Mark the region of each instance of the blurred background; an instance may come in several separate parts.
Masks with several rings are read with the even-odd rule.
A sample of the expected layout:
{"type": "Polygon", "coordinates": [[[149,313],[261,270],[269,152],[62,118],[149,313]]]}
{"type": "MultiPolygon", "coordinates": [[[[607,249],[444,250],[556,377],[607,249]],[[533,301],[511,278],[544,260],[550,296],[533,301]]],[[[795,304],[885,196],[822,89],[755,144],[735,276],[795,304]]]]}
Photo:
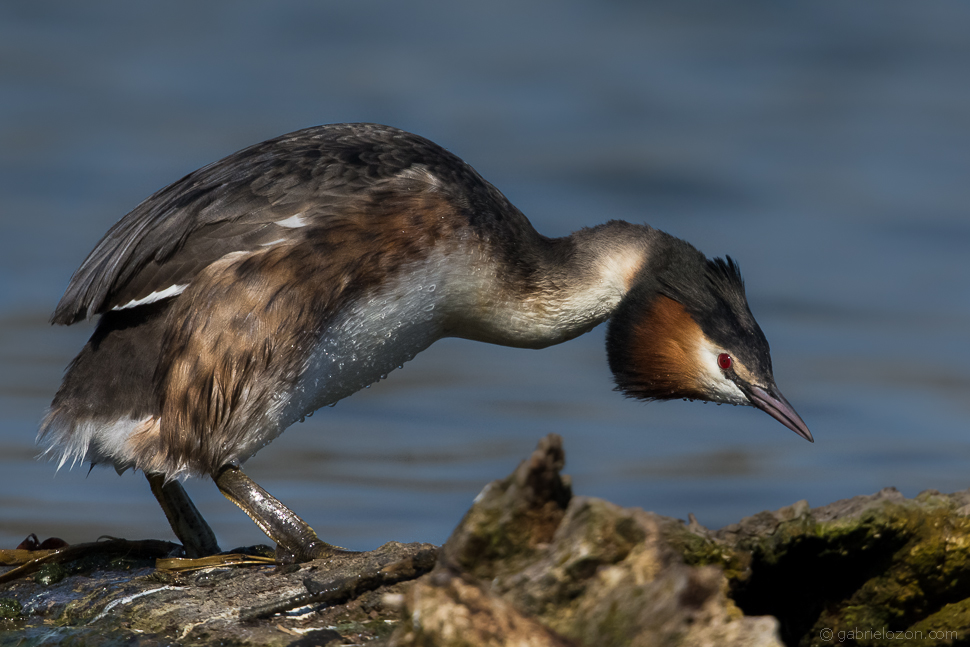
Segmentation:
{"type": "MultiPolygon", "coordinates": [[[[72,274],[110,225],[153,192],[193,170],[252,143],[321,122],[376,121],[422,134],[461,156],[506,194],[548,236],[617,218],[650,224],[689,241],[710,256],[731,254],[742,266],[753,311],[771,342],[777,383],[816,435],[812,446],[758,410],[680,402],[641,404],[614,394],[604,352],[604,327],[562,346],[540,351],[513,350],[452,339],[440,342],[382,382],[295,426],[247,464],[249,474],[309,521],[324,539],[359,550],[391,540],[443,542],[485,483],[508,474],[547,432],[562,433],[575,492],[680,518],[692,512],[711,529],[806,498],[813,507],[894,485],[910,497],[927,488],[956,491],[970,486],[970,269],[970,38],[970,4],[955,2],[810,3],[493,0],[489,3],[256,1],[44,1],[0,3],[0,547],[13,547],[30,532],[77,542],[107,534],[135,539],[173,537],[141,474],[59,470],[35,458],[34,433],[65,367],[91,334],[91,324],[52,328],[46,322],[72,274]]],[[[186,485],[226,547],[267,541],[257,528],[206,480],[186,485]]]]}

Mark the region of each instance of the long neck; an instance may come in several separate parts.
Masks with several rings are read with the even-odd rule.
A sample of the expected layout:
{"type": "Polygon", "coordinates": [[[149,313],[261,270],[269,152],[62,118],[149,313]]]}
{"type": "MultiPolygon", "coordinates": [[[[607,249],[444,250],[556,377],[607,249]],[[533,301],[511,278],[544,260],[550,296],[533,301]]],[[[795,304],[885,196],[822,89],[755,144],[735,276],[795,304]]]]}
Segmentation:
{"type": "Polygon", "coordinates": [[[473,294],[467,294],[473,303],[465,303],[452,319],[446,334],[503,345],[527,348],[542,348],[571,339],[590,330],[610,316],[629,289],[635,276],[650,255],[652,243],[660,232],[647,226],[613,221],[596,227],[583,229],[563,238],[553,239],[538,236],[519,244],[516,249],[489,255],[494,259],[475,283],[473,294]]]}

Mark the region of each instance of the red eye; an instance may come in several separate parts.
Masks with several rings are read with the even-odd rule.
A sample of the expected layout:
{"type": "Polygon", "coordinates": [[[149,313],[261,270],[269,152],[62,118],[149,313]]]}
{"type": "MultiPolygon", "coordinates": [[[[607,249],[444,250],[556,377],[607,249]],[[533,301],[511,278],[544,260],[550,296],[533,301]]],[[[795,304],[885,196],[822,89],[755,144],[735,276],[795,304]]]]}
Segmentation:
{"type": "Polygon", "coordinates": [[[726,353],[722,353],[718,355],[717,361],[718,365],[721,369],[726,370],[730,369],[733,363],[731,356],[726,353]]]}

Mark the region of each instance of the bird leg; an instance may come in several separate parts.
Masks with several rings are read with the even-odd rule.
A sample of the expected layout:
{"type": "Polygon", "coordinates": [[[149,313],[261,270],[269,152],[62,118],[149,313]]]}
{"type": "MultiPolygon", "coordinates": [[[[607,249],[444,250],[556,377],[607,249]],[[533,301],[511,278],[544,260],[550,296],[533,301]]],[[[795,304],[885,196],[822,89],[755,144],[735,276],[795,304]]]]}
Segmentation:
{"type": "Polygon", "coordinates": [[[283,559],[290,558],[300,562],[332,556],[336,554],[350,552],[322,541],[308,524],[282,503],[253,481],[238,468],[230,465],[224,467],[215,478],[215,482],[224,495],[239,507],[272,539],[278,544],[277,552],[283,559]]]}
{"type": "Polygon", "coordinates": [[[152,491],[162,508],[175,534],[182,544],[188,557],[195,558],[216,554],[221,552],[214,534],[180,483],[175,480],[166,481],[164,475],[147,473],[146,476],[152,491]]]}

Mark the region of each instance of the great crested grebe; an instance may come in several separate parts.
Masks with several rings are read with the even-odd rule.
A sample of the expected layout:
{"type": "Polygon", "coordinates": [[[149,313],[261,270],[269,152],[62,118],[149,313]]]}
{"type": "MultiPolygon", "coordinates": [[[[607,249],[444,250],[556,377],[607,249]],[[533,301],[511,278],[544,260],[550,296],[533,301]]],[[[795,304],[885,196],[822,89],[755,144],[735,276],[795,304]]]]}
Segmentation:
{"type": "Polygon", "coordinates": [[[519,210],[461,159],[422,137],[376,124],[335,124],[306,129],[254,145],[192,173],[148,198],[110,229],[73,276],[50,321],[67,325],[101,314],[95,333],[70,365],[40,429],[39,441],[60,466],[81,461],[142,470],[189,556],[219,552],[214,535],[180,485],[177,477],[207,475],[288,554],[302,561],[335,553],[304,521],[248,478],[239,466],[296,421],[375,382],[442,337],[458,337],[521,348],[543,348],[581,335],[610,317],[606,353],[619,391],[642,400],[685,398],[759,407],[810,442],[812,433],[774,385],[768,343],[750,311],[737,265],[732,260],[708,259],[688,243],[648,226],[612,221],[559,238],[542,237],[519,210]]]}

